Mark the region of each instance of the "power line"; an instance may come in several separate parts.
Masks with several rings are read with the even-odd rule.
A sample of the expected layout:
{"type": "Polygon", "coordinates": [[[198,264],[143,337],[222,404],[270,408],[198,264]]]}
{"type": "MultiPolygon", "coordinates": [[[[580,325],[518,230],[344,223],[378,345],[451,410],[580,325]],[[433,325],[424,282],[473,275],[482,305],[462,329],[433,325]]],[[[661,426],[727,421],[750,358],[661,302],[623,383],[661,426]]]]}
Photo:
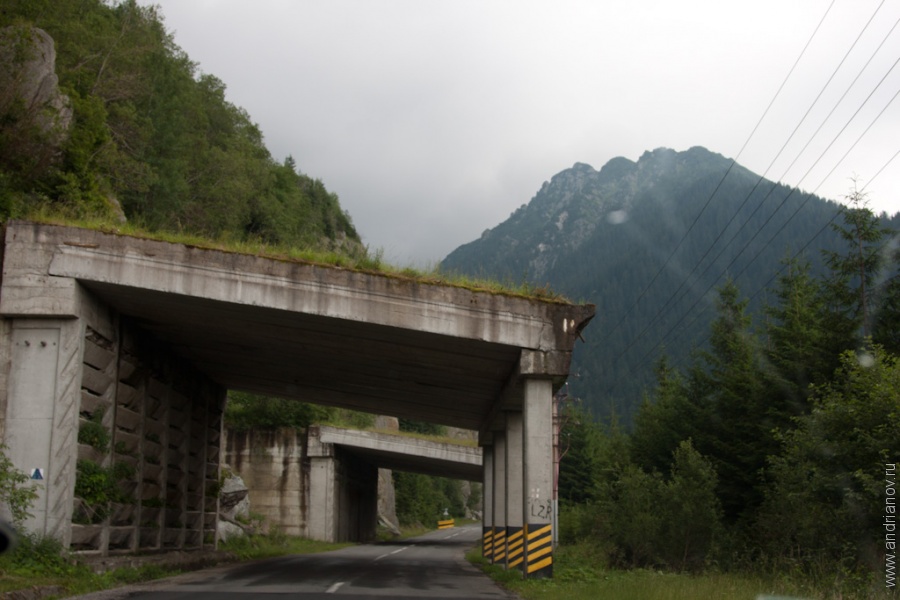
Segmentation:
{"type": "MultiPolygon", "coordinates": [[[[629,375],[643,365],[645,359],[663,343],[678,327],[683,322],[686,317],[706,295],[724,273],[728,271],[749,246],[768,224],[784,205],[793,193],[795,187],[788,194],[781,203],[757,231],[753,236],[742,248],[732,260],[726,268],[691,306],[653,347],[640,358],[634,366],[628,369],[629,375]]],[[[788,168],[788,170],[794,165],[799,157],[808,147],[810,142],[817,136],[825,122],[830,118],[836,108],[844,99],[849,91],[859,78],[871,62],[900,21],[899,19],[891,29],[873,53],[836,104],[825,118],[820,126],[816,130],[813,135],[788,168]]],[[[824,156],[868,102],[877,90],[896,66],[900,59],[897,60],[891,67],[854,113],[838,134],[834,137],[827,147],[804,175],[800,182],[808,176],[810,172],[824,156]]],[[[709,253],[709,248],[706,254],[700,260],[688,276],[660,310],[654,316],[651,321],[632,341],[622,353],[620,357],[625,355],[649,329],[662,313],[697,268],[709,253]]],[[[873,20],[878,11],[883,5],[885,1],[882,1],[853,43],[830,78],[803,117],[805,119],[812,107],[816,103],[854,47],[873,20]]],[[[816,190],[820,187],[866,134],[900,93],[900,89],[876,117],[873,121],[851,146],[848,150],[825,177],[816,190]]],[[[759,206],[744,224],[703,272],[698,280],[703,276],[733,241],[737,235],[746,225],[759,208],[759,206]]],[[[808,196],[804,202],[798,208],[770,239],[769,243],[774,239],[803,207],[807,204],[810,197],[808,196]]],[[[739,276],[758,258],[765,246],[744,266],[744,267],[738,275],[739,276]]],[[[618,378],[610,388],[608,388],[608,393],[612,392],[622,378],[618,378]]],[[[876,175],[881,173],[897,155],[895,154],[878,172],[876,175]]],[[[821,229],[804,247],[804,250],[822,231],[821,229]]],[[[695,322],[705,312],[705,308],[700,314],[695,316],[691,323],[695,322]]],[[[710,250],[722,236],[721,232],[710,247],[710,250]]],[[[755,190],[759,183],[758,181],[749,195],[748,193],[748,199],[755,190]]],[[[734,218],[733,217],[723,230],[723,234],[734,218]]],[[[738,210],[739,212],[746,202],[746,198],[738,210]]],[[[766,198],[767,198],[776,187],[773,186],[766,198]]],[[[761,289],[763,289],[769,285],[774,277],[761,289]]],[[[687,291],[679,300],[683,299],[690,290],[687,291]]],[[[790,137],[792,137],[798,128],[795,128],[790,137]]],[[[834,216],[830,222],[829,223],[833,222],[834,216]]],[[[781,147],[783,152],[784,146],[781,147]]],[[[754,296],[759,293],[760,289],[754,296]]]]}
{"type": "Polygon", "coordinates": [[[659,276],[666,268],[708,207],[729,174],[766,117],[799,63],[817,34],[836,1],[832,0],[828,7],[787,74],[744,143],[702,208],[670,254],[648,284],[640,293],[637,298],[608,333],[607,336],[611,336],[624,322],[655,282],[659,276]]]}
{"type": "MultiPolygon", "coordinates": [[[[743,274],[750,265],[761,255],[763,251],[781,232],[793,218],[808,202],[812,196],[824,183],[875,124],[887,109],[900,94],[900,88],[882,109],[869,125],[857,138],[851,146],[824,177],[822,181],[785,222],[760,249],[735,277],[735,280],[743,274]]],[[[681,317],[654,346],[637,361],[636,366],[631,372],[642,366],[651,353],[657,349],[678,327],[686,317],[709,292],[715,285],[721,277],[736,261],[753,240],[765,227],[769,221],[768,219],[729,264],[725,269],[706,289],[681,317]]],[[[801,249],[791,257],[793,259],[800,255],[840,214],[839,210],[801,249]]],[[[845,125],[813,165],[810,170],[818,163],[834,142],[843,133],[850,121],[845,125]]],[[[784,267],[782,268],[749,298],[754,298],[763,290],[767,288],[784,267]]],[[[880,174],[900,153],[898,150],[878,172],[876,176],[880,174]]],[[[705,312],[705,308],[700,314],[696,315],[687,325],[688,330],[705,312]]],[[[776,213],[797,188],[792,189],[772,216],[776,213]]],[[[862,107],[861,105],[850,120],[851,122],[862,107]]],[[[899,58],[890,69],[892,70],[900,60],[899,58]]],[[[874,91],[867,97],[866,102],[873,95],[874,91]]],[[[707,335],[703,343],[709,339],[707,335]]],[[[878,86],[884,81],[883,77],[878,86]]],[[[808,170],[803,179],[809,174],[808,170]]],[[[869,182],[874,180],[874,176],[869,182]]]]}

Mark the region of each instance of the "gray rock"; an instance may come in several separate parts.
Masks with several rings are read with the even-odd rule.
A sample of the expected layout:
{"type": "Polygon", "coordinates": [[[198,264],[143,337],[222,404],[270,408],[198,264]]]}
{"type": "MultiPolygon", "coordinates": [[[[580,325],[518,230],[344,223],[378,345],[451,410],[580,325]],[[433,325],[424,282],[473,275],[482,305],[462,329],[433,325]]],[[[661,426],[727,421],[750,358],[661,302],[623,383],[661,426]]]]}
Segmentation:
{"type": "Polygon", "coordinates": [[[248,520],[250,511],[249,491],[242,478],[230,469],[227,465],[223,465],[222,471],[224,475],[223,485],[219,495],[220,517],[225,520],[233,522],[239,519],[248,520]]]}
{"type": "Polygon", "coordinates": [[[46,135],[48,143],[59,147],[66,138],[74,116],[70,99],[60,91],[55,68],[56,53],[53,39],[42,29],[25,26],[10,26],[0,30],[0,89],[5,91],[0,98],[0,111],[6,112],[17,99],[23,102],[27,118],[46,135]]]}
{"type": "Polygon", "coordinates": [[[224,520],[220,519],[217,526],[217,537],[219,542],[224,542],[231,538],[240,537],[247,535],[244,529],[240,525],[224,520]]]}

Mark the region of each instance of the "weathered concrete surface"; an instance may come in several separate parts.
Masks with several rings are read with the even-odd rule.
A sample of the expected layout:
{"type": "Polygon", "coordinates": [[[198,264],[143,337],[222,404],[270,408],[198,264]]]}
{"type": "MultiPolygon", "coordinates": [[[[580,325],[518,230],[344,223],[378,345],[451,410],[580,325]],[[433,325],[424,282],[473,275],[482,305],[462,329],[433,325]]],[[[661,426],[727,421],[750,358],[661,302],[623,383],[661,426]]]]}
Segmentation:
{"type": "Polygon", "coordinates": [[[309,436],[318,440],[319,444],[329,444],[339,447],[349,454],[357,456],[377,467],[471,481],[481,481],[483,472],[482,467],[482,449],[458,444],[437,442],[405,436],[324,426],[310,427],[309,436]]]}
{"type": "Polygon", "coordinates": [[[250,506],[253,512],[262,515],[268,524],[277,526],[288,535],[301,536],[306,534],[308,491],[308,475],[304,473],[303,432],[291,429],[281,429],[272,432],[256,431],[236,433],[225,429],[224,458],[231,468],[240,475],[247,487],[250,506]]]}
{"type": "Polygon", "coordinates": [[[558,386],[567,375],[572,348],[581,331],[594,314],[594,306],[545,302],[330,267],[231,253],[66,227],[10,222],[6,230],[3,285],[0,294],[0,314],[6,317],[48,316],[69,317],[78,315],[78,286],[83,286],[121,313],[131,317],[224,387],[479,430],[498,412],[516,380],[525,377],[551,378],[558,386]]]}
{"type": "MultiPolygon", "coordinates": [[[[2,286],[0,290],[0,386],[1,430],[18,468],[31,468],[32,446],[53,472],[40,501],[47,507],[38,519],[43,529],[65,528],[70,515],[80,387],[89,384],[86,353],[89,329],[110,341],[117,340],[117,322],[128,321],[154,341],[158,355],[198,373],[205,389],[201,400],[214,408],[221,389],[241,390],[476,430],[483,445],[493,444],[493,490],[484,492],[492,501],[494,533],[505,532],[507,499],[506,469],[521,469],[525,526],[544,537],[543,507],[552,492],[552,391],[567,378],[574,343],[594,314],[594,307],[513,297],[397,277],[193,247],[74,228],[13,221],[4,227],[2,286]],[[506,413],[523,411],[523,464],[506,464],[504,436],[520,434],[506,431],[506,413]],[[41,383],[55,372],[58,380],[53,390],[41,383]],[[35,348],[52,348],[57,335],[57,350],[44,356],[35,348]],[[33,408],[26,405],[32,390],[40,400],[33,408]],[[23,437],[30,427],[40,435],[23,437]]],[[[350,539],[374,529],[377,472],[358,450],[319,441],[321,454],[310,453],[310,480],[322,479],[309,503],[348,517],[323,521],[331,539],[350,539]]],[[[190,526],[167,543],[200,546],[202,534],[215,520],[194,475],[205,469],[189,467],[189,503],[179,494],[178,505],[189,510],[190,526]]],[[[527,574],[552,573],[552,556],[532,548],[526,549],[527,574]]],[[[210,458],[220,450],[213,417],[205,442],[210,458]]],[[[405,454],[376,446],[364,450],[390,462],[405,454]]],[[[104,525],[103,535],[116,535],[115,548],[135,546],[104,525]]],[[[187,454],[168,443],[174,463],[185,462],[187,454]]],[[[141,426],[123,410],[120,429],[141,426]]],[[[175,411],[183,399],[175,393],[166,406],[175,411]]],[[[180,420],[167,416],[169,428],[180,420]]],[[[145,435],[143,444],[159,444],[145,435]]]]}

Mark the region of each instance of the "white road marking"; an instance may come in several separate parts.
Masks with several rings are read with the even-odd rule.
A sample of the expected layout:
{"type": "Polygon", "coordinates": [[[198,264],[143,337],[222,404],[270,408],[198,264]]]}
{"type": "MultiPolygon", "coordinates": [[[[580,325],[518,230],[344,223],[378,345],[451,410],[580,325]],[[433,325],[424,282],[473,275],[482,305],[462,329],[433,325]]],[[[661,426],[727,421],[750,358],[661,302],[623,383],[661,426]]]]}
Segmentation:
{"type": "Polygon", "coordinates": [[[408,546],[407,546],[379,556],[373,560],[377,561],[388,556],[398,553],[410,547],[408,546]]]}
{"type": "Polygon", "coordinates": [[[331,594],[336,592],[339,588],[345,584],[347,582],[337,582],[328,588],[325,593],[331,594]]]}

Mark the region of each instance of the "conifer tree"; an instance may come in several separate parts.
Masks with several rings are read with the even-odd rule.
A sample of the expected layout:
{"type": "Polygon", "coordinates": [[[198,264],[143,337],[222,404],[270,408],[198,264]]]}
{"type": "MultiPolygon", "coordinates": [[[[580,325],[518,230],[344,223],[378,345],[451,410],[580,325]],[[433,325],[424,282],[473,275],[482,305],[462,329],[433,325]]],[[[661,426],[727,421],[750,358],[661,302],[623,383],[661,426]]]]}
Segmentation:
{"type": "MultiPolygon", "coordinates": [[[[767,307],[767,344],[768,374],[774,385],[772,391],[773,399],[786,418],[806,413],[810,384],[821,384],[829,379],[837,365],[837,357],[829,353],[826,319],[826,305],[821,284],[810,275],[809,261],[789,260],[785,266],[786,270],[779,278],[774,293],[778,301],[775,305],[767,307]]],[[[789,422],[782,422],[781,426],[788,426],[789,422]]]]}
{"type": "Polygon", "coordinates": [[[718,315],[711,327],[710,350],[702,355],[708,367],[707,372],[696,376],[697,382],[705,388],[704,411],[699,416],[697,439],[693,440],[698,451],[710,458],[716,469],[719,481],[719,494],[726,518],[732,522],[751,511],[761,500],[761,472],[771,451],[776,446],[772,437],[772,421],[767,404],[767,386],[760,360],[760,349],[757,339],[750,330],[750,319],[746,312],[747,301],[739,298],[739,290],[733,282],[729,281],[719,290],[718,315]]]}
{"type": "Polygon", "coordinates": [[[823,251],[825,261],[831,272],[825,284],[829,308],[827,329],[831,334],[831,351],[836,356],[844,350],[855,346],[855,342],[871,335],[873,323],[873,296],[882,267],[881,248],[890,230],[884,227],[876,216],[867,206],[867,195],[854,187],[847,197],[849,205],[842,208],[843,224],[833,224],[833,228],[846,244],[846,251],[842,253],[835,251],[823,251]]]}

